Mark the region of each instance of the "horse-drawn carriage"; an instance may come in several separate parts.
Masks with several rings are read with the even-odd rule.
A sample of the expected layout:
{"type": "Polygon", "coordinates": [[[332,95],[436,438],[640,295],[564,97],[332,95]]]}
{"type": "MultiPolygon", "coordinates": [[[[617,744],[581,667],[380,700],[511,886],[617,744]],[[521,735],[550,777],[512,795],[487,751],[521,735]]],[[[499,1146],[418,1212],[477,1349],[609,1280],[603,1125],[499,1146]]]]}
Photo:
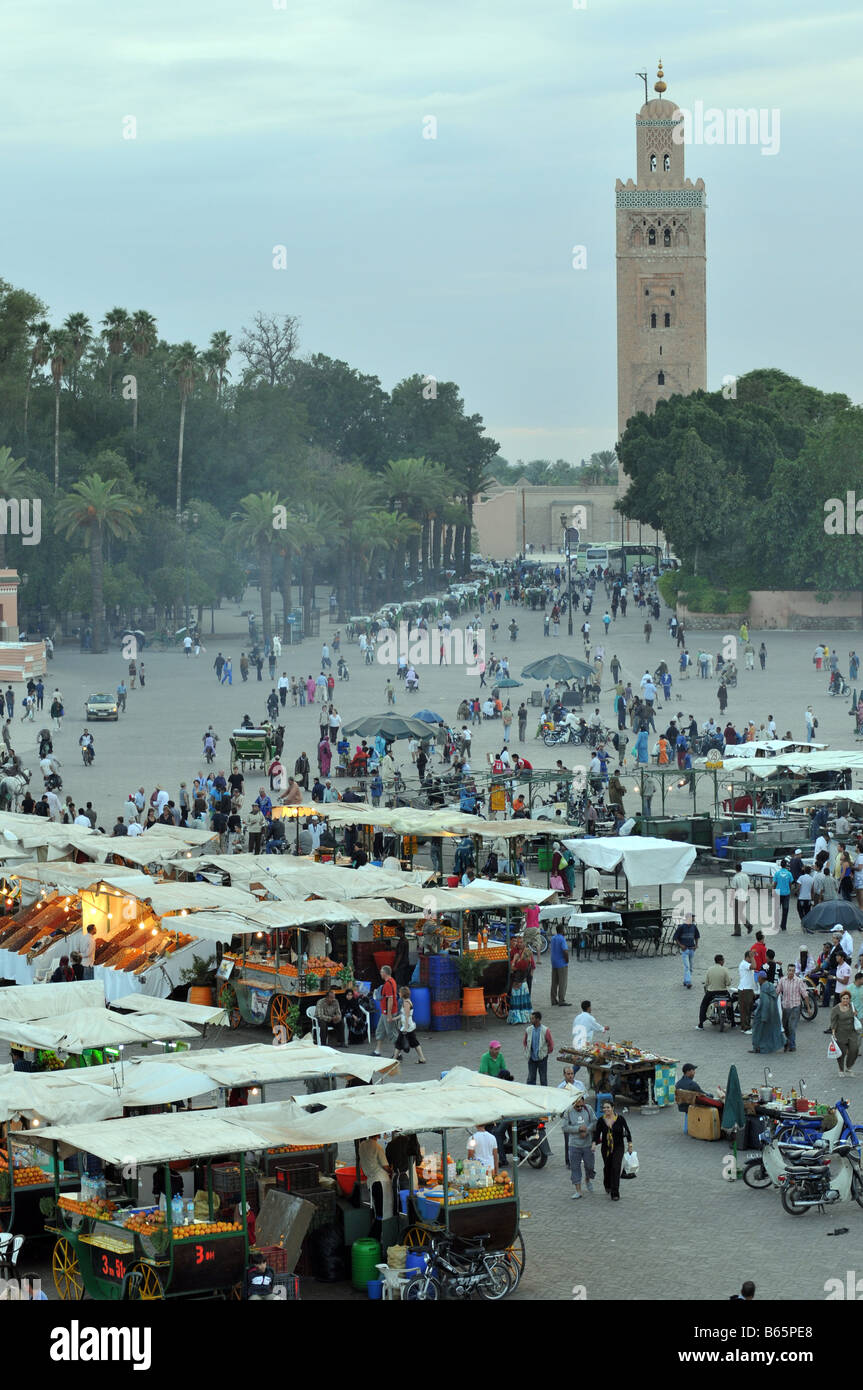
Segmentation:
{"type": "Polygon", "coordinates": [[[258,767],[265,771],[273,760],[276,752],[276,739],[271,725],[269,723],[257,728],[240,728],[233,731],[230,738],[232,754],[232,763],[239,765],[241,772],[258,767]]]}

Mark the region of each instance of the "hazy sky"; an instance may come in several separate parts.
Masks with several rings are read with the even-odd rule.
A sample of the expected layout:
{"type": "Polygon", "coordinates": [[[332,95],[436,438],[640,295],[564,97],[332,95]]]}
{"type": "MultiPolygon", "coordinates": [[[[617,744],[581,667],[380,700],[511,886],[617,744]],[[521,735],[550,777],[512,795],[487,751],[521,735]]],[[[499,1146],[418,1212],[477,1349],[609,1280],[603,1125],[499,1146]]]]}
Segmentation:
{"type": "Polygon", "coordinates": [[[581,457],[616,440],[614,180],[635,175],[634,117],[644,95],[635,71],[664,61],[669,96],[682,106],[779,108],[782,140],[774,158],[753,147],[687,146],[687,175],[706,179],[708,194],[708,386],[716,389],[724,375],[770,365],[860,400],[861,52],[863,13],[855,3],[802,4],[802,0],[738,0],[724,7],[637,0],[527,0],[284,0],[106,0],[4,0],[0,79],[5,199],[1,276],[44,297],[54,321],[79,308],[98,320],[114,304],[155,313],[162,337],[204,344],[215,328],[238,334],[257,308],[300,316],[302,351],[324,351],[392,384],[413,370],[456,381],[508,457],[581,457]],[[587,246],[587,270],[571,269],[574,244],[587,246]],[[288,269],[272,269],[272,247],[287,246],[288,269]],[[437,139],[422,138],[427,116],[437,119],[437,139]],[[138,123],[135,140],[122,138],[128,116],[138,123]]]}

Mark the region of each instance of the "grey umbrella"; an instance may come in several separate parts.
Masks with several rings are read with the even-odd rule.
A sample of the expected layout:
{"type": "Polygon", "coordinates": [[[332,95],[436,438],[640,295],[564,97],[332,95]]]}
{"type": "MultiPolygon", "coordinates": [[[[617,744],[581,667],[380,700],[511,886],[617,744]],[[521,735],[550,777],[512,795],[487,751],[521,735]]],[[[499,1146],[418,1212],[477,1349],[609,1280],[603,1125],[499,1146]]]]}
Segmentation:
{"type": "Polygon", "coordinates": [[[818,904],[812,908],[803,920],[802,924],[805,931],[817,932],[831,929],[837,925],[850,930],[863,930],[863,912],[854,904],[843,899],[837,899],[818,904]]]}
{"type": "Polygon", "coordinates": [[[346,735],[364,737],[375,737],[379,734],[385,738],[394,740],[414,737],[421,740],[431,738],[430,726],[421,720],[414,718],[391,713],[364,716],[343,726],[343,730],[346,735]]]}
{"type": "Polygon", "coordinates": [[[523,682],[510,677],[505,677],[495,682],[496,688],[501,689],[518,688],[522,686],[523,682]]]}
{"type": "Polygon", "coordinates": [[[593,675],[593,668],[583,661],[560,653],[557,653],[528,664],[520,673],[525,679],[546,680],[569,680],[589,677],[593,675]]]}

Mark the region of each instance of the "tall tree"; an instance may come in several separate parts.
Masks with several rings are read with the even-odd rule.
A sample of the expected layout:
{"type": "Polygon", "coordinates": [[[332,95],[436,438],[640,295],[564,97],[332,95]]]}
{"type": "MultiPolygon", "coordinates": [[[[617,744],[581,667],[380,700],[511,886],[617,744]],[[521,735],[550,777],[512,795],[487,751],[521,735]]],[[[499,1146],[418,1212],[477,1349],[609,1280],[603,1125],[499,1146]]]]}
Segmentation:
{"type": "Polygon", "coordinates": [[[265,492],[249,494],[242,499],[239,512],[234,515],[230,535],[240,545],[254,549],[257,555],[259,567],[263,631],[264,640],[269,643],[272,638],[272,611],[273,557],[278,538],[275,522],[284,505],[276,492],[265,492]]]}
{"type": "Polygon", "coordinates": [[[245,327],[237,349],[246,362],[243,382],[247,385],[263,383],[271,387],[286,380],[291,362],[297,351],[299,343],[299,320],[293,315],[274,316],[258,311],[255,315],[251,329],[245,327]]]}
{"type": "Polygon", "coordinates": [[[86,314],[82,312],[77,312],[67,316],[63,324],[63,328],[68,338],[71,350],[70,373],[70,382],[73,395],[77,395],[78,389],[78,367],[93,338],[92,324],[86,314]]]}
{"type": "Polygon", "coordinates": [[[185,423],[187,402],[195,386],[199,368],[199,361],[197,349],[193,343],[186,341],[174,350],[171,360],[171,369],[177,380],[180,397],[180,411],[176,484],[176,516],[180,517],[182,510],[182,490],[185,423]]]}
{"type": "Polygon", "coordinates": [[[231,337],[225,330],[214,332],[211,336],[209,346],[205,354],[206,361],[211,365],[214,372],[217,398],[221,399],[226,383],[226,379],[230,374],[227,369],[231,354],[231,337]]]}
{"type": "Polygon", "coordinates": [[[125,348],[129,331],[129,320],[127,311],[119,307],[115,307],[107,312],[102,321],[101,336],[107,346],[108,354],[108,396],[112,394],[113,363],[123,352],[125,348]]]}
{"type": "Polygon", "coordinates": [[[93,654],[104,650],[104,561],[103,546],[105,537],[129,538],[137,534],[133,516],[142,510],[138,504],[120,491],[115,479],[104,480],[98,473],[92,473],[73,485],[68,494],[58,499],[55,516],[55,530],[67,538],[80,537],[89,553],[92,593],[93,654]]]}
{"type": "MultiPolygon", "coordinates": [[[[157,324],[155,318],[145,310],[138,310],[131,315],[128,332],[130,349],[133,357],[143,361],[152,353],[158,342],[157,324]]],[[[137,444],[139,384],[138,374],[135,373],[134,393],[132,398],[133,406],[133,435],[137,444]]]]}
{"type": "Polygon", "coordinates": [[[54,487],[55,491],[59,488],[60,466],[59,438],[60,434],[60,403],[63,377],[69,370],[74,357],[74,348],[71,338],[64,328],[52,333],[50,344],[50,366],[54,390],[54,487]]]}
{"type": "Polygon", "coordinates": [[[25,391],[23,423],[23,435],[26,443],[28,429],[29,402],[34,372],[48,362],[50,355],[50,325],[47,320],[39,319],[28,324],[27,330],[30,341],[30,349],[25,391]]]}
{"type": "MultiPolygon", "coordinates": [[[[14,497],[15,493],[23,490],[28,485],[29,477],[22,458],[16,459],[12,457],[11,450],[8,446],[0,447],[0,497],[7,499],[14,497]]],[[[4,527],[0,532],[0,569],[6,569],[6,532],[4,527]]]]}

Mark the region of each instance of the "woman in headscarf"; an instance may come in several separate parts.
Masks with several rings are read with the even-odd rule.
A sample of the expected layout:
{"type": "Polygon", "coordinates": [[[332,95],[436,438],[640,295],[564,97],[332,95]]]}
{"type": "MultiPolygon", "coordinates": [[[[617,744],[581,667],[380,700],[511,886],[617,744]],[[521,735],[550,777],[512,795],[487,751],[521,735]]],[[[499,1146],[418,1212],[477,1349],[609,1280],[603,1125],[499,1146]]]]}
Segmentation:
{"type": "Polygon", "coordinates": [[[636,737],[634,745],[634,752],[637,764],[647,765],[649,761],[648,734],[646,729],[640,729],[636,737]]]}
{"type": "Polygon", "coordinates": [[[317,757],[319,769],[322,778],[325,780],[329,777],[332,758],[331,746],[328,738],[322,737],[317,748],[317,757]]]}
{"type": "Polygon", "coordinates": [[[534,963],[533,955],[521,937],[516,937],[512,942],[510,963],[511,971],[510,1006],[507,1020],[508,1024],[525,1024],[530,1021],[532,1006],[529,985],[529,981],[533,971],[534,963]]]}
{"type": "Polygon", "coordinates": [[[70,967],[68,955],[61,955],[58,966],[51,975],[50,980],[51,983],[70,982],[75,979],[74,973],[70,967]]]}
{"type": "Polygon", "coordinates": [[[769,1053],[783,1049],[785,1042],[782,1026],[775,978],[776,964],[773,951],[769,951],[767,960],[761,970],[755,972],[760,987],[760,991],[752,1019],[752,1052],[757,1053],[769,1053]]]}

